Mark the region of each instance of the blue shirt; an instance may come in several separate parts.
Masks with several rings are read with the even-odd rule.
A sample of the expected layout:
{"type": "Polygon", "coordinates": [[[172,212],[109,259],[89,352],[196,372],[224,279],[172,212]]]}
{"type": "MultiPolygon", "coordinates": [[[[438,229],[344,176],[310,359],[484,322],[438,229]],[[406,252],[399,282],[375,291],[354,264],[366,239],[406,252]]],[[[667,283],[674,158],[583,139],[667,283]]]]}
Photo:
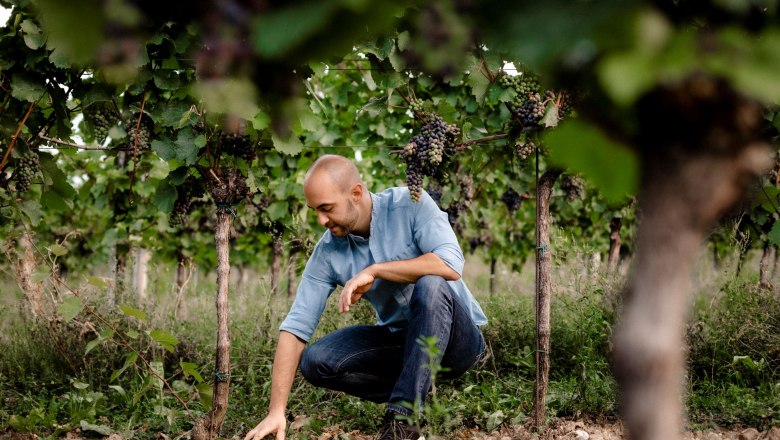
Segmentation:
{"type": "MultiPolygon", "coordinates": [[[[306,341],[311,338],[319,322],[329,296],[338,284],[342,286],[357,273],[374,263],[410,259],[432,252],[457,273],[462,274],[464,263],[463,255],[446,213],[442,212],[428,194],[424,192],[418,202],[411,201],[408,188],[390,188],[378,194],[371,193],[372,205],[369,239],[350,234],[344,237],[334,236],[328,229],[321,238],[308,261],[298,286],[296,298],[280,329],[289,332],[306,341]]],[[[414,284],[396,283],[377,278],[371,289],[361,297],[374,306],[378,325],[386,325],[394,329],[405,328],[410,316],[409,302],[414,284]]],[[[461,303],[476,325],[487,324],[487,318],[462,279],[448,282],[461,303]]]]}

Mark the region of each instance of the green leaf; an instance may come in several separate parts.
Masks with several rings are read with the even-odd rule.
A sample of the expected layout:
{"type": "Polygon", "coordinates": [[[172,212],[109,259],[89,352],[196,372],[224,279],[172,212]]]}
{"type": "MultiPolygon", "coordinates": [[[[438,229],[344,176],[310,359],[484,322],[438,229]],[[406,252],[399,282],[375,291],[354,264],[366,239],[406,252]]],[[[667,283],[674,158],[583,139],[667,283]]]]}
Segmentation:
{"type": "Polygon", "coordinates": [[[115,370],[110,377],[110,382],[114,381],[117,378],[123,373],[126,369],[135,364],[138,358],[138,353],[134,351],[127,354],[123,366],[119,369],[115,370]]]}
{"type": "Polygon", "coordinates": [[[213,387],[207,383],[203,382],[195,385],[198,391],[198,397],[200,401],[203,408],[211,408],[213,399],[213,387]]]}
{"type": "Polygon", "coordinates": [[[137,331],[133,330],[129,330],[125,332],[126,336],[132,339],[137,339],[139,335],[139,334],[137,331]]]}
{"type": "Polygon", "coordinates": [[[768,239],[770,243],[776,246],[780,246],[780,221],[775,221],[770,231],[767,235],[767,239],[768,239]]]}
{"type": "Polygon", "coordinates": [[[114,331],[110,329],[104,329],[98,337],[90,341],[86,346],[84,355],[86,355],[96,347],[101,344],[111,339],[114,335],[114,331]]]}
{"type": "MultiPolygon", "coordinates": [[[[147,313],[143,311],[128,305],[122,305],[117,307],[121,312],[127,316],[133,317],[145,322],[147,319],[147,313]]],[[[179,343],[177,339],[175,343],[179,343]]]]}
{"type": "Polygon", "coordinates": [[[104,279],[98,277],[90,276],[86,275],[85,278],[89,284],[90,284],[101,289],[105,289],[109,286],[108,285],[104,279]]]}
{"type": "Polygon", "coordinates": [[[504,421],[505,415],[502,410],[497,410],[489,415],[487,420],[486,427],[488,431],[493,431],[504,421]]]}
{"type": "Polygon", "coordinates": [[[45,86],[30,79],[25,78],[19,75],[13,75],[11,82],[11,96],[21,101],[36,102],[44,96],[45,92],[45,86]]]}
{"type": "Polygon", "coordinates": [[[109,427],[104,425],[92,424],[84,420],[80,420],[80,426],[82,431],[92,431],[102,435],[107,436],[112,433],[112,429],[109,427]]]}
{"type": "Polygon", "coordinates": [[[42,207],[40,202],[35,200],[27,200],[20,205],[21,211],[28,217],[30,221],[33,226],[38,226],[43,215],[42,207]]]}
{"type": "Polygon", "coordinates": [[[67,296],[63,301],[58,308],[58,311],[62,317],[64,322],[68,322],[74,318],[82,311],[83,307],[81,300],[77,297],[73,296],[67,296]]]}
{"type": "Polygon", "coordinates": [[[170,352],[174,352],[174,346],[179,343],[178,339],[169,333],[161,330],[153,330],[148,334],[152,339],[159,343],[170,352]]]}
{"type": "Polygon", "coordinates": [[[191,363],[182,361],[180,361],[180,366],[185,376],[186,377],[193,376],[198,383],[202,383],[203,379],[199,372],[195,363],[191,363]]]}
{"type": "Polygon", "coordinates": [[[272,136],[273,144],[276,150],[289,155],[296,155],[300,153],[303,149],[303,145],[296,135],[292,134],[286,139],[279,137],[275,132],[272,136]]]}
{"type": "Polygon", "coordinates": [[[192,130],[188,129],[184,129],[179,132],[176,140],[174,143],[176,155],[176,159],[187,165],[193,164],[197,159],[198,148],[195,143],[195,139],[192,130]]]}
{"type": "Polygon", "coordinates": [[[184,102],[177,102],[167,106],[163,110],[160,119],[161,125],[168,127],[179,128],[189,124],[191,122],[195,121],[195,115],[190,111],[190,107],[184,102]]]}
{"type": "Polygon", "coordinates": [[[155,85],[162,90],[178,90],[181,86],[181,81],[178,74],[173,71],[156,71],[153,76],[155,85]]]}
{"type": "Polygon", "coordinates": [[[253,24],[255,35],[254,43],[257,53],[264,57],[271,58],[280,57],[296,46],[304,42],[308,37],[313,35],[327,23],[334,11],[333,2],[325,1],[292,3],[291,6],[276,8],[268,13],[260,14],[253,24]]]}
{"type": "Polygon", "coordinates": [[[251,120],[252,126],[255,130],[261,131],[269,127],[270,123],[270,116],[266,113],[261,111],[256,114],[251,120]]]}
{"type": "Polygon", "coordinates": [[[72,383],[73,387],[78,390],[84,390],[88,388],[89,388],[90,385],[87,383],[82,382],[75,380],[72,383]]]}
{"type": "Polygon", "coordinates": [[[59,0],[36,0],[37,9],[40,13],[41,23],[49,36],[47,46],[51,49],[61,52],[63,57],[76,64],[82,64],[94,58],[99,45],[103,40],[102,32],[104,28],[101,15],[102,10],[95,1],[85,0],[63,2],[59,0]],[[73,27],[77,22],[78,28],[73,27]]]}
{"type": "Polygon", "coordinates": [[[269,217],[271,221],[275,221],[283,218],[288,215],[289,206],[287,201],[275,201],[268,206],[267,210],[269,217]]]}
{"type": "Polygon", "coordinates": [[[155,194],[155,205],[160,212],[168,213],[172,211],[175,202],[178,196],[176,188],[170,183],[169,179],[166,178],[158,184],[155,194]]]}
{"type": "Polygon", "coordinates": [[[548,134],[544,138],[550,149],[550,160],[552,164],[563,167],[569,167],[575,171],[580,173],[594,184],[608,201],[615,203],[622,201],[627,195],[632,194],[636,191],[638,179],[638,163],[634,152],[608,138],[595,127],[578,120],[570,120],[548,134]]]}
{"type": "Polygon", "coordinates": [[[41,196],[41,204],[49,209],[60,211],[67,211],[72,209],[73,204],[72,200],[68,200],[64,199],[61,195],[54,191],[45,191],[41,196]]]}
{"type": "Polygon", "coordinates": [[[601,85],[614,102],[623,106],[630,106],[644,92],[654,85],[657,60],[643,52],[626,52],[609,55],[598,65],[598,75],[601,85]]]}
{"type": "Polygon", "coordinates": [[[58,244],[54,244],[49,247],[50,251],[55,255],[59,257],[66,255],[68,251],[65,247],[58,244]]]}
{"type": "Polygon", "coordinates": [[[151,147],[160,158],[166,161],[174,160],[176,156],[175,146],[171,140],[166,137],[161,138],[152,140],[151,147]]]}
{"type": "Polygon", "coordinates": [[[481,70],[482,64],[480,60],[475,59],[469,68],[469,73],[467,78],[467,82],[471,88],[472,95],[475,97],[478,102],[483,101],[487,92],[490,82],[489,78],[481,70]]]}
{"type": "Polygon", "coordinates": [[[40,28],[32,21],[28,19],[23,21],[20,26],[21,30],[25,33],[24,38],[25,45],[29,48],[33,50],[37,50],[45,44],[46,38],[40,28]]]}

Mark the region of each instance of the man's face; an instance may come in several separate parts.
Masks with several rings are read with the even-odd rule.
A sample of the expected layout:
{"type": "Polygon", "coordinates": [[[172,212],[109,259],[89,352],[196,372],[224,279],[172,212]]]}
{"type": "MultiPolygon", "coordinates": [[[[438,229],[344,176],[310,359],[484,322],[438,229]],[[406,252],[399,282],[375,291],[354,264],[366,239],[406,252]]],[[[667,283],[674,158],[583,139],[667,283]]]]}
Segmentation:
{"type": "Polygon", "coordinates": [[[357,203],[349,193],[343,193],[339,187],[334,183],[326,173],[321,173],[311,177],[304,189],[307,205],[316,212],[318,224],[328,228],[334,236],[343,237],[353,231],[357,225],[359,215],[357,203]]]}

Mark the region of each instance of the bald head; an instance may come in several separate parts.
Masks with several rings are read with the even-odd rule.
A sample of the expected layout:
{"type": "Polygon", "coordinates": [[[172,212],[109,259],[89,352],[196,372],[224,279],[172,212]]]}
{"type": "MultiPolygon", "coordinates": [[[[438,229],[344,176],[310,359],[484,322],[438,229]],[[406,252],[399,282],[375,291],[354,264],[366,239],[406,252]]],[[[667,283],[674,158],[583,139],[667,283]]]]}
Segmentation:
{"type": "Polygon", "coordinates": [[[329,178],[332,183],[344,193],[351,191],[355,186],[362,183],[358,170],[352,161],[342,156],[336,155],[324,155],[317,159],[307,172],[304,181],[304,187],[317,181],[323,177],[329,178]]]}

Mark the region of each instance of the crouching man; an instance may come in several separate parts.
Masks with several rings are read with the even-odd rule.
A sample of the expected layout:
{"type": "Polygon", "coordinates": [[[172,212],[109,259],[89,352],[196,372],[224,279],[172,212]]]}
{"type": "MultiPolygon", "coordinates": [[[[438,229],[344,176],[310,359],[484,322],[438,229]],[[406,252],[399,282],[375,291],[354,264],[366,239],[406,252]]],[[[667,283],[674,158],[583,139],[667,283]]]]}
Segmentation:
{"type": "Polygon", "coordinates": [[[368,192],[353,162],[341,156],[327,155],[319,158],[306,173],[304,191],[308,206],[316,212],[318,223],[328,229],[317,244],[304,270],[294,303],[282,324],[273,367],[270,405],[267,417],[246,435],[245,440],[259,439],[274,433],[277,440],[285,439],[287,402],[298,364],[304,377],[314,385],[351,394],[370,401],[388,404],[378,438],[382,440],[419,439],[419,427],[405,423],[404,417],[414,412],[410,404],[421,406],[431,386],[428,355],[418,343],[419,338],[435,337],[444,377],[455,377],[469,370],[483,354],[485,344],[479,327],[487,323],[485,315],[461,278],[464,257],[445,214],[425,192],[417,203],[412,201],[407,188],[391,188],[376,194],[368,192]],[[343,286],[338,303],[339,311],[344,312],[363,297],[376,309],[377,324],[342,328],[319,339],[306,348],[318,324],[328,297],[338,285],[343,286]]]}

